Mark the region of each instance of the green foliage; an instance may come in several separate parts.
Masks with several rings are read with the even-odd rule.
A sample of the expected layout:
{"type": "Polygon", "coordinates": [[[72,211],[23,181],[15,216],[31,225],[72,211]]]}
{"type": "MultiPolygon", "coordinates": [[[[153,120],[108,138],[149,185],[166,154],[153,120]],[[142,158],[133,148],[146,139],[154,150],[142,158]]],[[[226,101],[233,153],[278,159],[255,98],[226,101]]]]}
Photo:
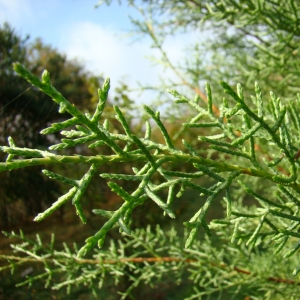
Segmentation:
{"type": "MultiPolygon", "coordinates": [[[[160,57],[153,58],[153,61],[171,69],[177,77],[176,81],[163,78],[164,87],[186,87],[193,92],[198,93],[201,98],[205,98],[204,87],[207,80],[214,87],[215,93],[221,91],[218,87],[218,82],[222,80],[232,84],[243,83],[244,95],[250,95],[255,81],[259,81],[263,94],[267,94],[270,90],[284,98],[292,97],[299,92],[299,63],[300,59],[299,46],[299,0],[282,0],[248,0],[242,1],[232,0],[212,1],[193,0],[165,1],[153,0],[141,1],[129,0],[125,2],[141,11],[141,18],[132,20],[135,26],[134,32],[140,36],[150,38],[152,42],[151,46],[159,51],[160,57]],[[169,38],[178,33],[198,33],[198,39],[191,44],[184,44],[185,54],[181,61],[172,61],[168,55],[166,44],[169,38]]],[[[99,5],[104,3],[110,4],[112,0],[100,1],[99,5]]]]}
{"type": "MultiPolygon", "coordinates": [[[[0,255],[10,263],[1,270],[21,268],[27,264],[41,265],[20,286],[42,280],[54,289],[66,287],[68,291],[79,285],[86,285],[97,297],[113,277],[122,299],[146,297],[138,293],[147,285],[166,291],[163,297],[194,299],[298,299],[299,295],[299,213],[300,202],[299,163],[300,98],[299,93],[299,18],[298,1],[260,0],[234,1],[230,0],[204,2],[196,0],[166,1],[152,0],[139,3],[129,0],[129,4],[141,11],[142,20],[132,20],[138,34],[150,37],[153,48],[159,50],[161,57],[157,59],[176,74],[178,81],[163,81],[160,88],[167,89],[172,99],[169,119],[163,119],[159,112],[147,106],[141,122],[136,127],[132,126],[133,115],[130,109],[124,109],[118,101],[132,105],[126,94],[126,84],[119,89],[119,96],[113,109],[115,119],[111,118],[112,108],[106,105],[110,83],[107,79],[92,100],[94,112],[88,112],[75,101],[77,94],[71,89],[68,95],[62,91],[53,69],[44,72],[40,80],[36,75],[41,72],[40,65],[32,74],[18,62],[14,66],[15,71],[36,88],[53,99],[63,117],[40,132],[44,135],[62,133],[61,141],[56,140],[49,148],[25,147],[10,137],[7,146],[1,146],[0,150],[8,156],[0,165],[0,171],[20,172],[23,168],[43,165],[56,166],[55,170],[43,170],[44,175],[70,188],[48,208],[36,216],[35,221],[41,221],[68,202],[72,203],[81,221],[86,224],[91,210],[100,225],[80,249],[75,244],[72,251],[65,243],[63,250],[54,250],[54,239],[48,245],[38,237],[36,241],[25,238],[23,234],[5,233],[8,237],[20,239],[21,243],[13,245],[14,255],[0,255]],[[174,64],[163,46],[168,37],[179,31],[199,30],[210,34],[205,43],[187,46],[184,64],[174,64]],[[135,220],[144,218],[142,210],[151,200],[177,230],[157,227],[137,228],[135,220]],[[107,208],[104,203],[95,203],[88,187],[101,181],[105,180],[109,189],[122,200],[117,208],[107,208]],[[175,204],[182,196],[193,214],[182,217],[175,204]],[[109,238],[117,227],[122,235],[118,241],[109,238]],[[74,164],[79,171],[75,173],[65,170],[74,164]],[[178,225],[178,219],[183,220],[184,231],[178,225]],[[221,206],[223,215],[215,213],[221,206]],[[174,295],[174,283],[179,285],[174,295]],[[92,204],[87,208],[85,198],[92,204]],[[236,89],[231,87],[240,81],[236,89]]],[[[50,58],[58,62],[58,70],[65,60],[55,55],[50,58]]],[[[75,76],[76,68],[63,76],[75,76]]],[[[89,90],[98,85],[92,79],[89,90]]]]}
{"type": "MultiPolygon", "coordinates": [[[[198,211],[184,224],[188,231],[185,238],[185,249],[192,249],[197,245],[198,235],[202,229],[209,239],[219,234],[225,242],[224,250],[214,251],[226,251],[232,248],[250,252],[260,250],[269,253],[271,247],[276,254],[283,253],[283,258],[290,258],[299,248],[299,199],[300,185],[297,180],[299,135],[293,133],[297,132],[298,123],[295,117],[299,114],[299,99],[285,105],[271,92],[269,103],[265,105],[258,84],[255,85],[255,95],[250,101],[244,97],[242,87],[238,84],[236,93],[225,81],[220,83],[228,97],[219,108],[220,115],[216,116],[212,109],[214,96],[208,84],[206,88],[209,100],[206,107],[201,106],[198,99],[190,100],[174,90],[169,91],[180,105],[191,105],[196,115],[182,125],[190,130],[206,127],[206,135],[199,135],[198,139],[210,146],[206,153],[191,146],[189,141],[183,141],[186,151],[178,150],[160,118],[160,114],[145,105],[145,110],[152,121],[145,124],[144,133],[137,134],[133,132],[121,110],[114,106],[116,118],[123,128],[122,133],[110,132],[107,119],[102,125],[99,120],[105,106],[110,85],[108,78],[104,83],[102,88],[98,90],[99,100],[93,115],[81,112],[58,92],[51,84],[48,71],[44,71],[41,80],[29,72],[21,64],[16,63],[13,68],[30,83],[52,98],[59,106],[59,113],[69,113],[71,117],[42,130],[41,134],[50,134],[59,131],[64,135],[60,142],[49,147],[50,151],[18,147],[10,137],[8,146],[1,146],[1,151],[8,154],[6,162],[0,163],[0,171],[8,171],[36,165],[74,164],[85,164],[89,166],[87,172],[78,180],[46,170],[42,172],[52,179],[72,186],[68,192],[62,196],[45,211],[36,217],[34,221],[42,221],[68,201],[72,201],[76,211],[82,222],[87,222],[81,202],[84,194],[93,176],[102,165],[109,164],[131,163],[133,174],[102,173],[100,177],[108,179],[108,187],[124,200],[123,204],[115,211],[95,208],[93,212],[101,218],[108,219],[94,235],[86,239],[85,244],[81,249],[75,251],[79,261],[98,245],[99,249],[103,247],[107,233],[115,227],[119,227],[121,233],[134,237],[135,235],[130,227],[133,210],[148,200],[153,200],[167,217],[176,218],[171,204],[186,188],[194,190],[199,194],[200,198],[198,211]],[[207,216],[217,198],[222,196],[227,213],[223,219],[208,220],[207,216]],[[58,153],[79,145],[98,148],[98,154],[94,156],[85,156],[75,153],[71,155],[58,153]],[[151,140],[151,128],[157,126],[164,139],[163,144],[151,140]],[[126,189],[127,184],[119,185],[118,180],[139,182],[134,191],[130,193],[126,189]],[[175,167],[179,164],[190,165],[189,172],[182,172],[175,167]],[[257,204],[249,208],[244,201],[246,196],[257,204]],[[104,148],[110,148],[113,154],[100,154],[104,148]],[[168,194],[166,202],[161,196],[164,190],[168,194]],[[143,163],[143,167],[133,166],[137,163],[143,163]],[[233,245],[229,244],[228,235],[233,245]],[[161,180],[155,179],[158,174],[161,180]]],[[[58,287],[82,282],[87,283],[86,275],[79,275],[74,270],[58,287]]],[[[16,249],[47,263],[48,253],[38,257],[26,252],[27,243],[16,249]]],[[[195,295],[208,294],[221,289],[216,283],[212,292],[197,290],[195,295]]],[[[298,260],[293,260],[294,276],[300,271],[298,260]]],[[[26,282],[50,276],[52,271],[50,270],[26,282]]],[[[148,254],[159,257],[152,248],[146,248],[148,254]]],[[[144,278],[149,271],[142,269],[140,277],[144,278]]],[[[140,279],[138,274],[132,286],[138,285],[140,279]]],[[[47,249],[56,262],[56,253],[47,249]]],[[[202,281],[200,286],[206,286],[210,280],[202,281]]],[[[94,272],[99,272],[104,275],[102,270],[97,268],[94,272]]],[[[19,257],[20,263],[27,260],[19,257]]],[[[121,270],[127,266],[120,264],[121,270]]],[[[159,276],[166,272],[162,269],[159,276]]],[[[92,270],[89,276],[94,277],[92,270]]]]}
{"type": "MultiPolygon", "coordinates": [[[[37,272],[39,268],[25,280],[16,286],[19,287],[43,280],[46,288],[51,286],[54,291],[66,287],[69,293],[75,286],[85,284],[96,299],[99,295],[99,289],[107,287],[110,278],[113,277],[116,285],[120,288],[120,299],[125,299],[137,297],[137,288],[143,289],[144,285],[156,286],[166,289],[167,295],[175,299],[199,299],[199,297],[208,296],[229,299],[237,296],[245,298],[250,295],[252,299],[283,299],[285,295],[297,297],[299,293],[299,288],[296,281],[289,274],[297,260],[295,256],[285,261],[286,267],[286,274],[283,280],[280,268],[273,267],[282,264],[282,258],[271,254],[265,249],[259,249],[254,252],[248,247],[242,245],[233,247],[228,245],[226,250],[213,245],[209,239],[197,240],[190,249],[185,249],[181,239],[173,228],[165,233],[158,225],[154,230],[149,226],[145,229],[138,229],[132,232],[130,236],[126,235],[117,241],[111,240],[105,249],[95,249],[90,259],[77,258],[78,249],[76,244],[69,248],[66,243],[61,250],[55,250],[53,234],[49,244],[42,241],[39,234],[35,240],[28,240],[23,234],[5,233],[8,237],[20,240],[21,244],[11,245],[16,253],[25,253],[27,257],[15,255],[5,255],[1,256],[9,261],[11,266],[1,267],[2,272],[9,267],[16,269],[34,263],[43,265],[44,271],[37,272]],[[172,290],[161,286],[163,282],[170,282],[177,285],[176,294],[172,295],[172,290]],[[193,290],[183,289],[189,285],[194,286],[193,290]],[[129,283],[124,286],[124,278],[129,278],[129,283]],[[268,285],[262,286],[260,281],[266,281],[268,285]],[[178,297],[180,289],[186,290],[178,297]]],[[[217,238],[226,243],[228,231],[224,230],[217,238]]],[[[189,235],[186,230],[185,236],[189,235]]],[[[148,299],[149,295],[143,297],[148,299]]]]}

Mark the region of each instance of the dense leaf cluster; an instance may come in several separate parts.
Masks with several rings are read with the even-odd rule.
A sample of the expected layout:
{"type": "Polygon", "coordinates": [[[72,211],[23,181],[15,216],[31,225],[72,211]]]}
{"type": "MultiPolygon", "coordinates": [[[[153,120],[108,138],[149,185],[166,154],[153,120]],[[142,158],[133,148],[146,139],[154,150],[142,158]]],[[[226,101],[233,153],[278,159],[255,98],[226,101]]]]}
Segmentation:
{"type": "MultiPolygon", "coordinates": [[[[189,141],[183,140],[186,151],[177,150],[158,113],[145,106],[145,110],[150,118],[145,124],[143,136],[133,132],[120,109],[115,105],[116,118],[123,128],[122,132],[110,132],[109,121],[105,120],[103,124],[99,123],[108,96],[109,80],[105,81],[102,88],[98,90],[99,101],[93,114],[83,113],[63,97],[51,84],[48,71],[44,71],[41,80],[29,72],[21,64],[16,63],[13,68],[30,83],[51,97],[59,106],[59,113],[67,112],[72,116],[63,122],[55,123],[40,132],[44,135],[60,131],[63,136],[60,143],[48,147],[50,151],[17,147],[13,139],[9,137],[9,146],[1,146],[1,151],[8,154],[6,162],[0,164],[0,171],[12,170],[37,165],[49,165],[73,163],[86,164],[91,166],[79,181],[47,170],[42,172],[52,179],[72,186],[70,190],[45,211],[36,217],[35,221],[42,221],[66,202],[71,200],[82,222],[86,223],[86,217],[80,201],[92,178],[101,166],[107,164],[132,163],[132,174],[102,173],[100,177],[108,179],[108,187],[124,200],[123,204],[115,211],[95,208],[93,212],[100,217],[108,219],[94,235],[86,239],[86,244],[76,253],[79,260],[97,245],[101,248],[104,244],[107,233],[117,225],[124,234],[132,236],[130,225],[134,209],[149,199],[155,202],[166,216],[176,218],[172,205],[175,197],[180,197],[186,188],[194,190],[199,194],[199,210],[183,224],[190,230],[186,237],[185,248],[190,249],[197,239],[198,232],[202,229],[209,238],[213,236],[211,229],[224,234],[224,226],[230,232],[231,240],[238,248],[243,245],[250,249],[275,247],[275,254],[284,251],[285,259],[291,256],[299,249],[298,234],[300,201],[298,200],[300,187],[297,177],[299,164],[298,159],[299,136],[290,134],[299,129],[299,99],[285,105],[271,92],[269,105],[265,106],[258,84],[255,85],[255,95],[249,100],[244,98],[242,87],[238,84],[236,93],[225,81],[220,83],[229,98],[224,98],[217,116],[213,110],[213,97],[210,86],[206,84],[207,100],[206,108],[199,103],[199,97],[190,100],[174,90],[169,91],[180,105],[188,104],[195,110],[195,115],[181,126],[190,130],[205,128],[205,135],[199,135],[198,139],[210,147],[204,152],[193,147],[189,141]],[[225,219],[216,219],[209,222],[207,215],[216,200],[223,195],[227,213],[225,219]],[[78,154],[66,155],[60,151],[84,144],[92,148],[99,148],[97,156],[85,156],[78,154]],[[159,129],[164,139],[163,144],[151,140],[151,132],[154,125],[159,129]],[[126,184],[122,186],[117,183],[118,180],[140,182],[131,194],[126,189],[126,184]],[[250,209],[243,204],[243,197],[247,194],[258,203],[250,209]],[[191,165],[190,172],[183,172],[175,168],[178,163],[191,165]],[[265,189],[256,188],[257,178],[264,182],[265,189]],[[101,154],[101,149],[109,147],[113,154],[101,154]],[[163,199],[160,193],[163,189],[167,191],[167,199],[163,199]],[[144,162],[142,167],[133,166],[137,162],[144,162]],[[154,180],[157,173],[162,178],[158,181],[154,180]],[[210,187],[205,186],[202,182],[210,182],[210,187]]],[[[294,276],[300,271],[298,263],[294,267],[294,276]]]]}
{"type": "MultiPolygon", "coordinates": [[[[21,239],[21,244],[13,245],[15,255],[3,256],[10,263],[1,270],[35,262],[42,263],[44,270],[37,269],[36,273],[25,280],[24,284],[43,279],[54,288],[71,287],[81,284],[88,285],[96,296],[109,274],[115,279],[123,299],[136,296],[135,287],[154,283],[163,289],[170,275],[180,287],[189,279],[194,284],[181,298],[192,299],[207,297],[257,299],[297,299],[299,293],[299,279],[300,263],[296,254],[300,248],[299,231],[300,184],[298,179],[300,155],[299,144],[300,121],[299,72],[299,0],[282,1],[278,0],[212,1],[191,0],[167,1],[152,0],[139,2],[126,1],[141,12],[142,20],[132,20],[137,34],[150,37],[153,46],[162,56],[156,60],[174,72],[178,80],[172,82],[163,77],[161,89],[168,90],[172,98],[170,111],[185,112],[172,115],[172,122],[163,119],[158,111],[144,105],[145,115],[137,128],[131,126],[132,116],[120,106],[113,107],[115,119],[106,117],[106,105],[110,83],[108,78],[98,92],[98,99],[94,98],[94,113],[87,113],[68,96],[78,97],[77,93],[63,96],[52,74],[54,70],[44,71],[41,80],[17,62],[13,68],[33,86],[52,98],[64,118],[49,124],[40,132],[45,135],[60,133],[63,137],[54,141],[48,149],[19,145],[10,137],[7,146],[1,146],[0,150],[7,155],[5,162],[0,163],[1,172],[43,165],[60,166],[75,165],[83,172],[79,180],[73,173],[43,170],[44,175],[71,188],[43,212],[39,213],[34,221],[41,221],[68,202],[72,202],[82,222],[86,222],[89,216],[83,200],[92,181],[106,180],[110,190],[123,200],[113,211],[102,203],[89,208],[101,224],[95,233],[87,238],[83,247],[72,250],[66,246],[63,251],[54,250],[52,241],[49,247],[38,238],[34,241],[26,239],[23,234],[6,234],[11,237],[21,239]],[[183,195],[193,210],[191,216],[183,220],[184,236],[173,229],[169,230],[136,228],[134,220],[143,216],[138,209],[151,200],[166,218],[180,218],[174,202],[183,195]],[[187,47],[184,63],[172,62],[164,47],[169,36],[179,32],[199,31],[208,33],[207,40],[187,47]],[[108,235],[117,227],[124,237],[117,242],[111,240],[108,247],[108,235]],[[220,216],[214,213],[221,205],[225,214],[220,216]],[[131,165],[131,169],[122,168],[123,164],[131,165]],[[240,82],[236,89],[231,87],[240,82]]],[[[111,0],[101,1],[110,4],[111,0]]]]}

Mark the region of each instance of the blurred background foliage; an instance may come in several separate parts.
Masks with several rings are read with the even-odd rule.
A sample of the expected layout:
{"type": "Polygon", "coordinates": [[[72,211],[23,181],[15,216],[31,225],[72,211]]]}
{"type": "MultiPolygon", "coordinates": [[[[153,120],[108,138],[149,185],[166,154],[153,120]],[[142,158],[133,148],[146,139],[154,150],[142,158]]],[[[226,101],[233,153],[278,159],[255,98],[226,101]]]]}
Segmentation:
{"type": "MultiPolygon", "coordinates": [[[[221,1],[215,0],[206,1],[196,0],[161,1],[157,0],[128,0],[123,2],[135,7],[141,12],[142,18],[133,20],[135,34],[143,38],[147,37],[152,39],[152,47],[159,50],[161,56],[154,59],[158,63],[164,63],[167,68],[173,69],[177,76],[177,80],[165,80],[171,87],[184,86],[189,87],[193,95],[198,91],[200,97],[205,97],[204,92],[205,82],[209,82],[215,91],[223,92],[218,83],[222,80],[234,85],[238,82],[242,84],[245,96],[252,94],[254,82],[258,81],[263,94],[268,95],[270,90],[282,98],[288,98],[293,97],[300,92],[299,65],[300,60],[299,45],[300,33],[299,10],[300,1],[296,0],[281,1],[277,0],[247,0],[239,1],[225,0],[221,1]],[[179,33],[200,33],[198,37],[204,37],[191,44],[183,44],[186,54],[182,61],[171,62],[164,48],[167,39],[179,33]]],[[[112,0],[104,0],[99,3],[111,4],[112,0]]]]}

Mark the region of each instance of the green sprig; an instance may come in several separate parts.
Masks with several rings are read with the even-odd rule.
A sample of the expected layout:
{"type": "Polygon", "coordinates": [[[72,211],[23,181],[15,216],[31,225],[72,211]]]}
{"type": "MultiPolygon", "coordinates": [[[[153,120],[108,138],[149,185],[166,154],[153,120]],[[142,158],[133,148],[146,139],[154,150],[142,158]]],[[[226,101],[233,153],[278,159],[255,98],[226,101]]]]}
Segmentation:
{"type": "MultiPolygon", "coordinates": [[[[145,164],[140,169],[133,167],[134,175],[105,173],[99,176],[111,180],[126,180],[140,182],[131,194],[123,187],[113,182],[107,183],[111,190],[123,199],[124,203],[116,211],[93,210],[93,212],[108,219],[95,235],[86,240],[86,245],[79,250],[78,257],[83,256],[97,244],[102,248],[108,231],[117,226],[126,234],[132,234],[129,225],[133,210],[148,199],[152,200],[162,209],[164,214],[174,218],[176,214],[170,209],[176,193],[176,186],[181,187],[176,196],[180,197],[187,188],[193,189],[206,198],[204,203],[189,221],[184,223],[191,230],[186,240],[186,247],[191,247],[195,240],[198,231],[202,228],[207,235],[211,236],[210,228],[235,225],[232,240],[240,238],[247,241],[248,245],[253,246],[262,238],[269,235],[278,236],[283,224],[285,224],[277,245],[276,251],[283,249],[283,238],[287,235],[295,234],[296,222],[300,221],[294,209],[299,205],[294,193],[300,193],[300,186],[296,179],[298,165],[293,155],[297,150],[295,139],[287,130],[288,122],[287,110],[275,96],[271,94],[272,126],[269,125],[270,117],[266,118],[266,111],[263,107],[262,94],[257,83],[254,88],[256,96],[254,104],[257,108],[257,112],[248,105],[241,85],[238,84],[236,93],[225,83],[220,83],[225,91],[236,103],[231,109],[228,99],[223,100],[222,116],[216,116],[213,110],[211,87],[206,84],[207,100],[207,108],[201,107],[199,99],[190,100],[175,91],[170,91],[179,101],[188,104],[197,113],[188,121],[183,124],[185,128],[202,127],[212,131],[197,139],[210,145],[209,156],[201,155],[205,152],[186,141],[182,141],[189,153],[182,152],[171,139],[166,127],[161,120],[159,112],[155,112],[148,106],[144,107],[149,116],[153,119],[162,134],[165,143],[159,143],[152,140],[151,131],[152,123],[147,121],[143,132],[144,138],[133,132],[132,127],[126,120],[121,110],[115,105],[116,117],[123,127],[125,134],[110,132],[107,120],[101,125],[100,120],[108,97],[109,79],[105,81],[102,88],[98,90],[99,101],[93,115],[81,112],[64,98],[51,84],[49,75],[46,71],[40,80],[25,69],[19,64],[15,64],[15,70],[22,75],[31,83],[50,96],[60,107],[60,112],[68,111],[73,117],[65,121],[53,124],[41,132],[45,134],[60,131],[65,136],[60,144],[51,146],[49,150],[59,150],[93,142],[88,147],[107,145],[115,154],[89,156],[77,155],[61,155],[48,151],[17,147],[13,141],[9,138],[9,146],[1,146],[0,150],[9,154],[9,159],[0,164],[0,171],[10,170],[37,165],[50,164],[83,163],[88,165],[89,169],[80,180],[74,180],[47,170],[42,171],[51,178],[73,186],[66,194],[61,197],[49,208],[34,219],[40,222],[71,198],[77,213],[84,223],[86,219],[81,204],[81,199],[92,178],[103,164],[130,163],[139,162],[145,164]],[[255,213],[236,211],[230,190],[232,183],[241,174],[267,180],[270,184],[279,183],[279,190],[290,203],[285,203],[282,197],[276,202],[261,195],[240,181],[240,186],[250,195],[257,199],[264,208],[255,213]],[[224,223],[216,221],[209,226],[205,218],[213,202],[224,190],[226,195],[227,216],[229,220],[224,223]],[[275,158],[273,163],[266,164],[264,170],[259,164],[259,159],[255,152],[255,142],[266,138],[281,156],[275,158]],[[259,226],[243,235],[237,232],[243,232],[244,223],[256,217],[260,218],[259,226]],[[177,170],[173,165],[185,164],[200,171],[194,172],[177,170]],[[208,177],[218,181],[207,188],[200,182],[208,177]],[[288,175],[282,175],[275,168],[280,163],[289,170],[288,175]],[[268,213],[281,221],[281,226],[265,217],[268,213]],[[165,190],[169,193],[166,202],[159,194],[165,190]],[[264,224],[271,228],[271,232],[260,232],[264,224]],[[160,174],[162,182],[158,183],[154,179],[154,174],[160,174]],[[231,160],[235,160],[235,164],[224,162],[225,158],[231,160]],[[75,126],[76,130],[65,128],[75,126]],[[15,159],[16,155],[24,157],[15,159]],[[286,224],[289,219],[291,224],[286,224]],[[288,184],[290,188],[284,188],[288,184]],[[235,159],[240,157],[245,159],[235,159]]],[[[289,105],[288,111],[293,123],[297,124],[296,107],[289,105]]]]}

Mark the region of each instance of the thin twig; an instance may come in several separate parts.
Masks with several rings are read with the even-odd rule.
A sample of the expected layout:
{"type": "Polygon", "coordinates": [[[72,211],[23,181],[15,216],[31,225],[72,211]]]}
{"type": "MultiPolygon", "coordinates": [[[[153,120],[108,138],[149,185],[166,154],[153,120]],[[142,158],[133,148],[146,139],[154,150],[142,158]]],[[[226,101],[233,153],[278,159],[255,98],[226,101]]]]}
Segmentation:
{"type": "MultiPolygon", "coordinates": [[[[92,265],[101,264],[99,265],[107,264],[130,263],[162,263],[179,262],[183,262],[188,263],[199,262],[195,259],[188,259],[173,257],[140,257],[126,258],[102,260],[84,259],[77,259],[75,256],[73,259],[79,264],[94,264],[92,265]]],[[[0,255],[0,258],[3,259],[13,260],[27,262],[37,262],[41,263],[46,262],[51,262],[54,260],[50,258],[42,258],[38,260],[33,258],[27,258],[15,256],[5,255],[0,255]]],[[[287,279],[275,277],[268,277],[267,280],[278,283],[283,283],[293,285],[300,285],[299,281],[287,279]]],[[[235,271],[242,274],[249,275],[255,275],[247,270],[236,267],[230,267],[235,271]]],[[[211,262],[210,264],[213,266],[223,268],[231,268],[226,264],[222,263],[218,264],[211,262]]],[[[62,259],[55,259],[55,261],[63,263],[66,260],[62,259]]]]}

